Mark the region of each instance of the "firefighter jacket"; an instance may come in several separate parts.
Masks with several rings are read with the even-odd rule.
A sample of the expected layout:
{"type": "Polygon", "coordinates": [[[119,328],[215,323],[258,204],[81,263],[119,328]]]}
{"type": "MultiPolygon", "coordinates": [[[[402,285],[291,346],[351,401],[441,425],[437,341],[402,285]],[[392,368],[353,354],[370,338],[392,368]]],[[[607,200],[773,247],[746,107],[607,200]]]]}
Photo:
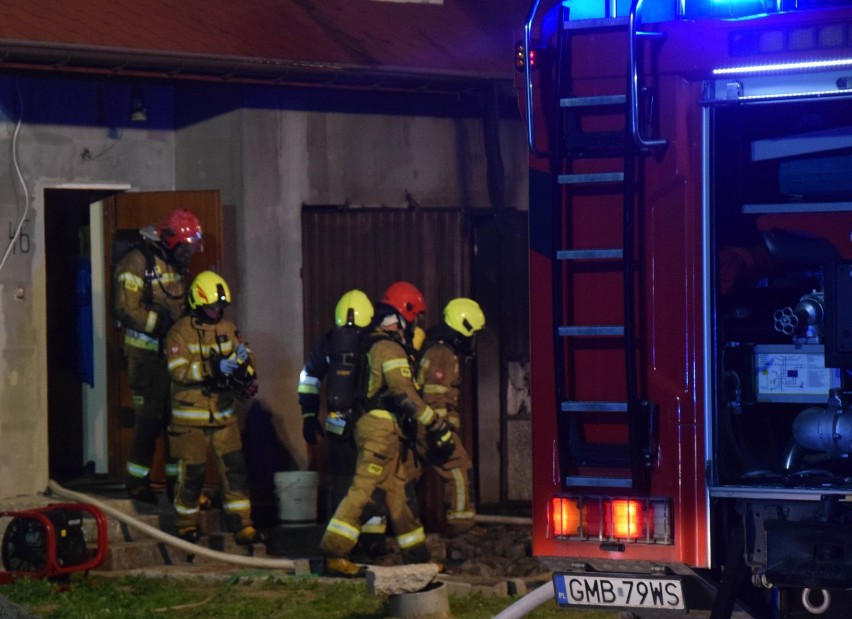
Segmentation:
{"type": "Polygon", "coordinates": [[[149,269],[148,259],[142,249],[133,249],[118,262],[115,271],[115,314],[125,328],[125,351],[130,356],[160,351],[162,341],[172,324],[186,314],[186,280],[166,259],[162,249],[152,243],[148,243],[148,251],[153,253],[153,269],[149,269]]]}
{"type": "Polygon", "coordinates": [[[421,387],[423,399],[430,405],[439,417],[446,418],[456,431],[460,429],[461,421],[458,409],[459,392],[461,385],[461,376],[458,356],[450,345],[442,341],[437,341],[426,347],[421,356],[418,372],[418,383],[421,387]]]}
{"type": "Polygon", "coordinates": [[[219,361],[235,354],[240,342],[245,346],[249,354],[247,363],[255,368],[255,356],[241,337],[234,323],[224,318],[215,324],[204,323],[189,314],[178,321],[169,331],[166,341],[169,371],[172,381],[172,425],[215,427],[231,424],[237,421],[234,409],[236,397],[219,371],[219,361]]]}
{"type": "Polygon", "coordinates": [[[368,352],[369,375],[365,410],[378,409],[388,410],[404,420],[411,419],[426,427],[431,427],[437,418],[432,408],[422,399],[415,386],[409,357],[404,347],[402,334],[397,331],[388,331],[378,326],[371,335],[372,343],[368,352]]]}

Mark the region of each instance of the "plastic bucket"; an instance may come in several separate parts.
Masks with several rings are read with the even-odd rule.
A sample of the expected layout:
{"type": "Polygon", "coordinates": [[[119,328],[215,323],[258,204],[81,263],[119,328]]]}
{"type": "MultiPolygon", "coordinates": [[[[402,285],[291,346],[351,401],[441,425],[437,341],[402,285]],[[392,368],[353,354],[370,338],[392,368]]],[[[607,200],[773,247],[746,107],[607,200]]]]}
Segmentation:
{"type": "Polygon", "coordinates": [[[275,472],[274,479],[279,522],[284,525],[304,525],[317,523],[317,491],[319,474],[315,471],[288,471],[286,472],[275,472]]]}

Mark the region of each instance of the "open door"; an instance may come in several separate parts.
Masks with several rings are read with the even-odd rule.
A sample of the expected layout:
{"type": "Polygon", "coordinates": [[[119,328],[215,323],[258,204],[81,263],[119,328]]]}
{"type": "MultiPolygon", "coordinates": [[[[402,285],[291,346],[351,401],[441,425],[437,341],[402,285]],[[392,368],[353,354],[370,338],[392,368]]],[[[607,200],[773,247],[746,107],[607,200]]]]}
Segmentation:
{"type": "MultiPolygon", "coordinates": [[[[104,254],[106,266],[112,263],[112,237],[119,231],[140,228],[159,221],[173,209],[186,208],[197,215],[202,223],[204,250],[194,255],[190,267],[190,278],[207,268],[221,273],[222,249],[222,213],[219,192],[214,190],[202,191],[191,191],[124,193],[111,196],[104,202],[104,254]]],[[[127,382],[127,365],[123,350],[123,330],[118,327],[112,308],[108,308],[106,338],[107,353],[108,463],[110,477],[124,479],[125,465],[133,433],[134,414],[127,382]]],[[[159,443],[151,476],[153,483],[165,483],[162,451],[159,443]]],[[[105,286],[106,299],[111,299],[112,274],[107,272],[105,286]]]]}

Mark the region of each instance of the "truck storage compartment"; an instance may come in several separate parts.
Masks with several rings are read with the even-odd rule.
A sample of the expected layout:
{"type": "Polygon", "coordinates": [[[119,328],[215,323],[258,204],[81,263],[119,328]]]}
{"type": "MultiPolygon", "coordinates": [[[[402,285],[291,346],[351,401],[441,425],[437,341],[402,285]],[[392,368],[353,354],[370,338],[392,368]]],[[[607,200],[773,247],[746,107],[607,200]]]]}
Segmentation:
{"type": "Polygon", "coordinates": [[[781,193],[786,195],[807,197],[808,196],[819,197],[852,195],[852,154],[827,155],[796,158],[780,162],[778,169],[778,186],[781,193]]]}

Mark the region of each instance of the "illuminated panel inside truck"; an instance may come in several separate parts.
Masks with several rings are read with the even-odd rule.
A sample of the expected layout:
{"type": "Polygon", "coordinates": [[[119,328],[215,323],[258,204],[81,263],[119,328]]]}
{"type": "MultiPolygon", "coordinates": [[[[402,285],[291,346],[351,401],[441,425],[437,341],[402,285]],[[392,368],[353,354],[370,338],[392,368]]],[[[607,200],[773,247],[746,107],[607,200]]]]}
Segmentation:
{"type": "Polygon", "coordinates": [[[785,402],[824,403],[829,389],[840,387],[840,368],[825,368],[823,347],[818,345],[806,346],[782,345],[757,345],[754,351],[756,400],[764,402],[785,402]]]}

